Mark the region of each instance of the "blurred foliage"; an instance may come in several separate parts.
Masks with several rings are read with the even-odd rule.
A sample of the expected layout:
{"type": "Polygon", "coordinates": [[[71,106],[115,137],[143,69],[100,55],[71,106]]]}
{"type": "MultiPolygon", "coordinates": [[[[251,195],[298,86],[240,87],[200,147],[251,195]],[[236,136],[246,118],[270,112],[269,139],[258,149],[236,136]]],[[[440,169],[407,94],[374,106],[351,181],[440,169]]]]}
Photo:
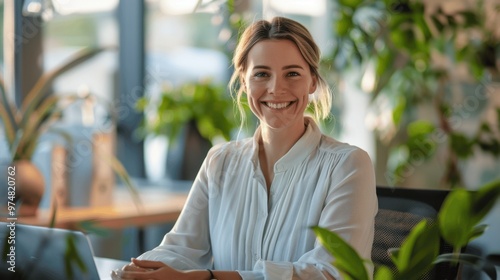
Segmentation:
{"type": "Polygon", "coordinates": [[[238,127],[239,123],[234,113],[232,99],[226,92],[224,86],[214,84],[210,81],[202,81],[195,83],[188,83],[176,88],[165,89],[160,96],[159,100],[151,99],[147,97],[141,98],[137,103],[137,109],[142,112],[146,112],[146,116],[139,130],[142,136],[151,133],[155,135],[164,135],[168,136],[169,142],[174,143],[177,139],[182,128],[190,121],[194,121],[198,130],[202,136],[211,142],[218,137],[223,137],[226,141],[230,141],[232,131],[238,127]]]}
{"type": "MultiPolygon", "coordinates": [[[[446,262],[454,264],[461,263],[483,271],[494,280],[494,265],[480,256],[461,253],[461,249],[474,239],[482,235],[488,226],[479,224],[484,217],[491,211],[496,202],[500,197],[500,181],[495,181],[484,185],[478,191],[470,191],[459,188],[452,190],[445,200],[438,214],[437,223],[431,223],[424,219],[413,228],[400,247],[391,249],[391,259],[395,267],[395,271],[384,265],[376,266],[374,280],[413,280],[422,279],[423,275],[439,263],[446,262]],[[440,238],[454,247],[454,254],[439,254],[440,238]]],[[[323,246],[335,259],[333,264],[347,280],[363,280],[370,279],[363,264],[367,260],[362,260],[355,250],[337,234],[326,229],[316,226],[312,228],[323,246]]]]}
{"type": "Polygon", "coordinates": [[[70,104],[81,97],[76,95],[64,96],[60,96],[51,94],[51,87],[54,80],[64,73],[86,61],[87,61],[103,51],[103,48],[88,49],[81,51],[72,57],[67,61],[58,67],[41,75],[22,102],[20,108],[8,99],[9,95],[6,91],[4,80],[0,77],[0,115],[10,154],[12,161],[27,159],[25,160],[30,160],[37,146],[40,135],[45,132],[54,122],[60,118],[64,109],[70,104]]]}
{"type": "MultiPolygon", "coordinates": [[[[233,139],[232,134],[237,128],[244,129],[248,123],[252,127],[255,127],[255,121],[248,106],[244,104],[246,124],[240,124],[241,116],[238,116],[238,111],[235,103],[228,91],[226,85],[216,84],[208,79],[205,80],[188,82],[180,86],[174,88],[167,85],[163,90],[159,98],[149,97],[140,98],[136,104],[137,111],[147,114],[137,132],[143,137],[150,133],[154,135],[166,135],[170,143],[176,142],[184,126],[193,121],[201,135],[212,143],[219,138],[229,141],[233,139]]],[[[219,13],[213,14],[194,13],[192,19],[197,19],[193,23],[193,30],[199,30],[200,16],[206,21],[206,17],[211,17],[212,24],[218,26],[219,34],[219,46],[209,46],[223,52],[226,57],[231,60],[238,39],[247,22],[242,12],[238,8],[238,2],[230,0],[219,4],[214,1],[203,2],[198,0],[197,9],[202,9],[206,6],[219,5],[219,13]]],[[[206,33],[196,37],[201,38],[207,36],[206,33]]],[[[243,97],[242,102],[247,102],[243,97]]],[[[217,30],[213,28],[209,30],[217,30]]]]}
{"type": "MultiPolygon", "coordinates": [[[[451,187],[463,185],[458,166],[460,161],[468,159],[479,150],[496,157],[500,155],[499,126],[480,119],[477,133],[463,133],[458,130],[463,125],[456,120],[465,121],[473,113],[477,116],[484,112],[486,106],[470,109],[467,116],[463,116],[464,107],[469,102],[487,103],[488,86],[491,81],[500,78],[500,35],[495,24],[487,21],[493,19],[495,23],[500,14],[500,3],[491,1],[491,7],[486,7],[485,1],[457,3],[456,9],[445,8],[443,2],[398,0],[337,0],[334,9],[333,33],[334,39],[333,48],[329,60],[334,71],[340,72],[347,67],[361,65],[375,76],[372,92],[374,104],[383,99],[389,104],[392,111],[391,129],[376,127],[380,139],[393,146],[388,164],[390,184],[398,184],[404,180],[408,170],[415,167],[415,161],[426,160],[435,157],[438,146],[443,147],[447,152],[443,182],[451,187]],[[463,88],[460,97],[454,92],[453,85],[475,84],[480,85],[473,90],[463,88]],[[463,66],[467,71],[468,80],[456,79],[457,70],[463,66]],[[430,108],[430,113],[424,116],[428,121],[419,120],[422,116],[421,107],[430,108]],[[431,149],[421,149],[421,142],[433,147],[431,149]],[[442,137],[444,141],[435,141],[429,136],[442,137]],[[403,141],[395,140],[395,136],[402,136],[403,141]],[[477,92],[479,86],[483,92],[477,92]]],[[[500,110],[496,109],[497,117],[500,120],[500,110]]]]}
{"type": "MultiPolygon", "coordinates": [[[[0,126],[6,138],[12,162],[20,160],[31,160],[33,154],[39,143],[39,139],[42,134],[51,129],[54,123],[59,120],[65,109],[76,100],[88,98],[89,96],[81,97],[77,95],[60,96],[52,94],[52,83],[63,74],[100,54],[106,48],[95,48],[82,50],[62,64],[55,68],[42,74],[19,107],[9,100],[4,81],[0,76],[0,126]]],[[[107,162],[118,177],[122,180],[132,196],[135,205],[140,211],[141,203],[140,198],[134,184],[131,180],[127,171],[114,155],[101,149],[102,159],[107,162]]],[[[73,235],[68,235],[66,240],[65,261],[66,274],[69,280],[73,278],[73,264],[85,273],[88,269],[83,262],[77,249],[73,235]]],[[[49,227],[54,227],[57,217],[57,203],[53,205],[49,227]]],[[[4,257],[8,243],[8,238],[3,239],[4,257]]],[[[89,231],[98,232],[95,227],[89,227],[88,224],[84,224],[89,231]]],[[[55,129],[51,131],[62,133],[55,129]]]]}

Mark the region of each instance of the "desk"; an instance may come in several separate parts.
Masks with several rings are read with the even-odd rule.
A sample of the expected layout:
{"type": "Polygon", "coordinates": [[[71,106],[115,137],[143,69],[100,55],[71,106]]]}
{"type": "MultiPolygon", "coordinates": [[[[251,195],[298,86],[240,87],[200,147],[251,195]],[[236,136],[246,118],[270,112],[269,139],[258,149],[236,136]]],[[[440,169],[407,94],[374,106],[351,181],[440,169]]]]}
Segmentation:
{"type": "MultiPolygon", "coordinates": [[[[76,230],[81,229],[79,225],[81,221],[94,221],[96,226],[113,229],[121,229],[127,227],[140,227],[152,224],[175,222],[179,215],[184,205],[187,198],[187,193],[177,193],[171,192],[163,188],[155,187],[141,188],[139,195],[142,202],[139,208],[135,205],[130,193],[125,187],[117,187],[111,205],[107,206],[81,207],[59,208],[57,212],[55,227],[76,230]]],[[[51,211],[48,209],[40,209],[37,215],[32,217],[18,217],[17,223],[42,226],[49,226],[51,211]]]]}

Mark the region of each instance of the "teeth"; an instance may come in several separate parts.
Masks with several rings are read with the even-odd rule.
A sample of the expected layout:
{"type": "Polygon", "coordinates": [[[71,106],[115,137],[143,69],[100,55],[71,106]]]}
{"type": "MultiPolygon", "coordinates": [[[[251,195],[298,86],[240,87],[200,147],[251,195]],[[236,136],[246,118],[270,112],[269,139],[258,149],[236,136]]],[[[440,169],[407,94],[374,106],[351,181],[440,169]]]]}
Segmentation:
{"type": "Polygon", "coordinates": [[[286,107],[290,105],[292,103],[290,102],[285,102],[283,103],[266,103],[268,107],[275,109],[281,109],[286,107]]]}

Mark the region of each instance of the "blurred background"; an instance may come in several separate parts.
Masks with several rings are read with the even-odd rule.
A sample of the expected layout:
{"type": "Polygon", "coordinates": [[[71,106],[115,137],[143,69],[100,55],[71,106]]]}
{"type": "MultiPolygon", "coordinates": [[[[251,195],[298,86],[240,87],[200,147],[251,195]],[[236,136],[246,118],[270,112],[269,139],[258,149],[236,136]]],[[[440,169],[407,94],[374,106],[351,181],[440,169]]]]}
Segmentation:
{"type": "MultiPolygon", "coordinates": [[[[376,168],[377,184],[413,188],[445,189],[464,188],[474,190],[500,176],[500,0],[413,1],[309,0],[48,0],[4,0],[0,2],[1,48],[0,65],[8,99],[19,107],[39,79],[84,50],[100,50],[91,59],[53,77],[45,96],[79,96],[78,100],[65,107],[58,120],[49,125],[68,131],[74,126],[109,136],[108,150],[117,156],[128,172],[141,185],[161,185],[168,181],[182,182],[175,191],[187,191],[207,151],[213,144],[249,136],[257,123],[248,111],[247,121],[240,128],[240,117],[235,112],[227,84],[232,73],[231,58],[241,30],[255,20],[284,16],[297,20],[309,29],[322,51],[321,71],[335,93],[332,117],[320,125],[324,132],[340,140],[361,147],[369,153],[376,168]]],[[[146,246],[142,248],[134,241],[139,233],[133,228],[95,239],[95,251],[104,256],[127,259],[155,246],[171,225],[159,225],[146,230],[146,246]]],[[[498,204],[486,220],[491,228],[473,244],[481,254],[500,253],[500,208],[498,204]]],[[[54,133],[42,133],[32,159],[47,174],[53,170],[54,133]]],[[[0,131],[0,158],[6,161],[10,152],[5,131],[0,131]]],[[[57,175],[46,175],[45,180],[49,190],[57,175]]],[[[46,194],[40,207],[49,207],[50,199],[46,194]]],[[[73,179],[67,179],[76,184],[78,175],[73,170],[73,179]]]]}

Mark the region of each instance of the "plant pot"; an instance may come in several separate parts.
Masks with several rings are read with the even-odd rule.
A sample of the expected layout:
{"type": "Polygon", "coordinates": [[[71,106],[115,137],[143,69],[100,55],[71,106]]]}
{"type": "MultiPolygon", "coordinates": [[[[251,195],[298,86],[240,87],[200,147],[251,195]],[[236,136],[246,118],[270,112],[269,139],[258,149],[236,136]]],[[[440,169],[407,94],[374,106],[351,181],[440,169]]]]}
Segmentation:
{"type": "Polygon", "coordinates": [[[21,160],[13,163],[15,175],[15,200],[17,204],[17,216],[32,216],[36,215],[39,206],[45,190],[45,185],[43,175],[35,165],[30,160],[21,160]]]}
{"type": "Polygon", "coordinates": [[[190,121],[184,126],[175,143],[168,143],[167,161],[166,168],[168,179],[175,180],[182,180],[193,181],[196,177],[201,166],[208,152],[212,146],[209,140],[205,139],[198,130],[194,121],[190,121]]]}

